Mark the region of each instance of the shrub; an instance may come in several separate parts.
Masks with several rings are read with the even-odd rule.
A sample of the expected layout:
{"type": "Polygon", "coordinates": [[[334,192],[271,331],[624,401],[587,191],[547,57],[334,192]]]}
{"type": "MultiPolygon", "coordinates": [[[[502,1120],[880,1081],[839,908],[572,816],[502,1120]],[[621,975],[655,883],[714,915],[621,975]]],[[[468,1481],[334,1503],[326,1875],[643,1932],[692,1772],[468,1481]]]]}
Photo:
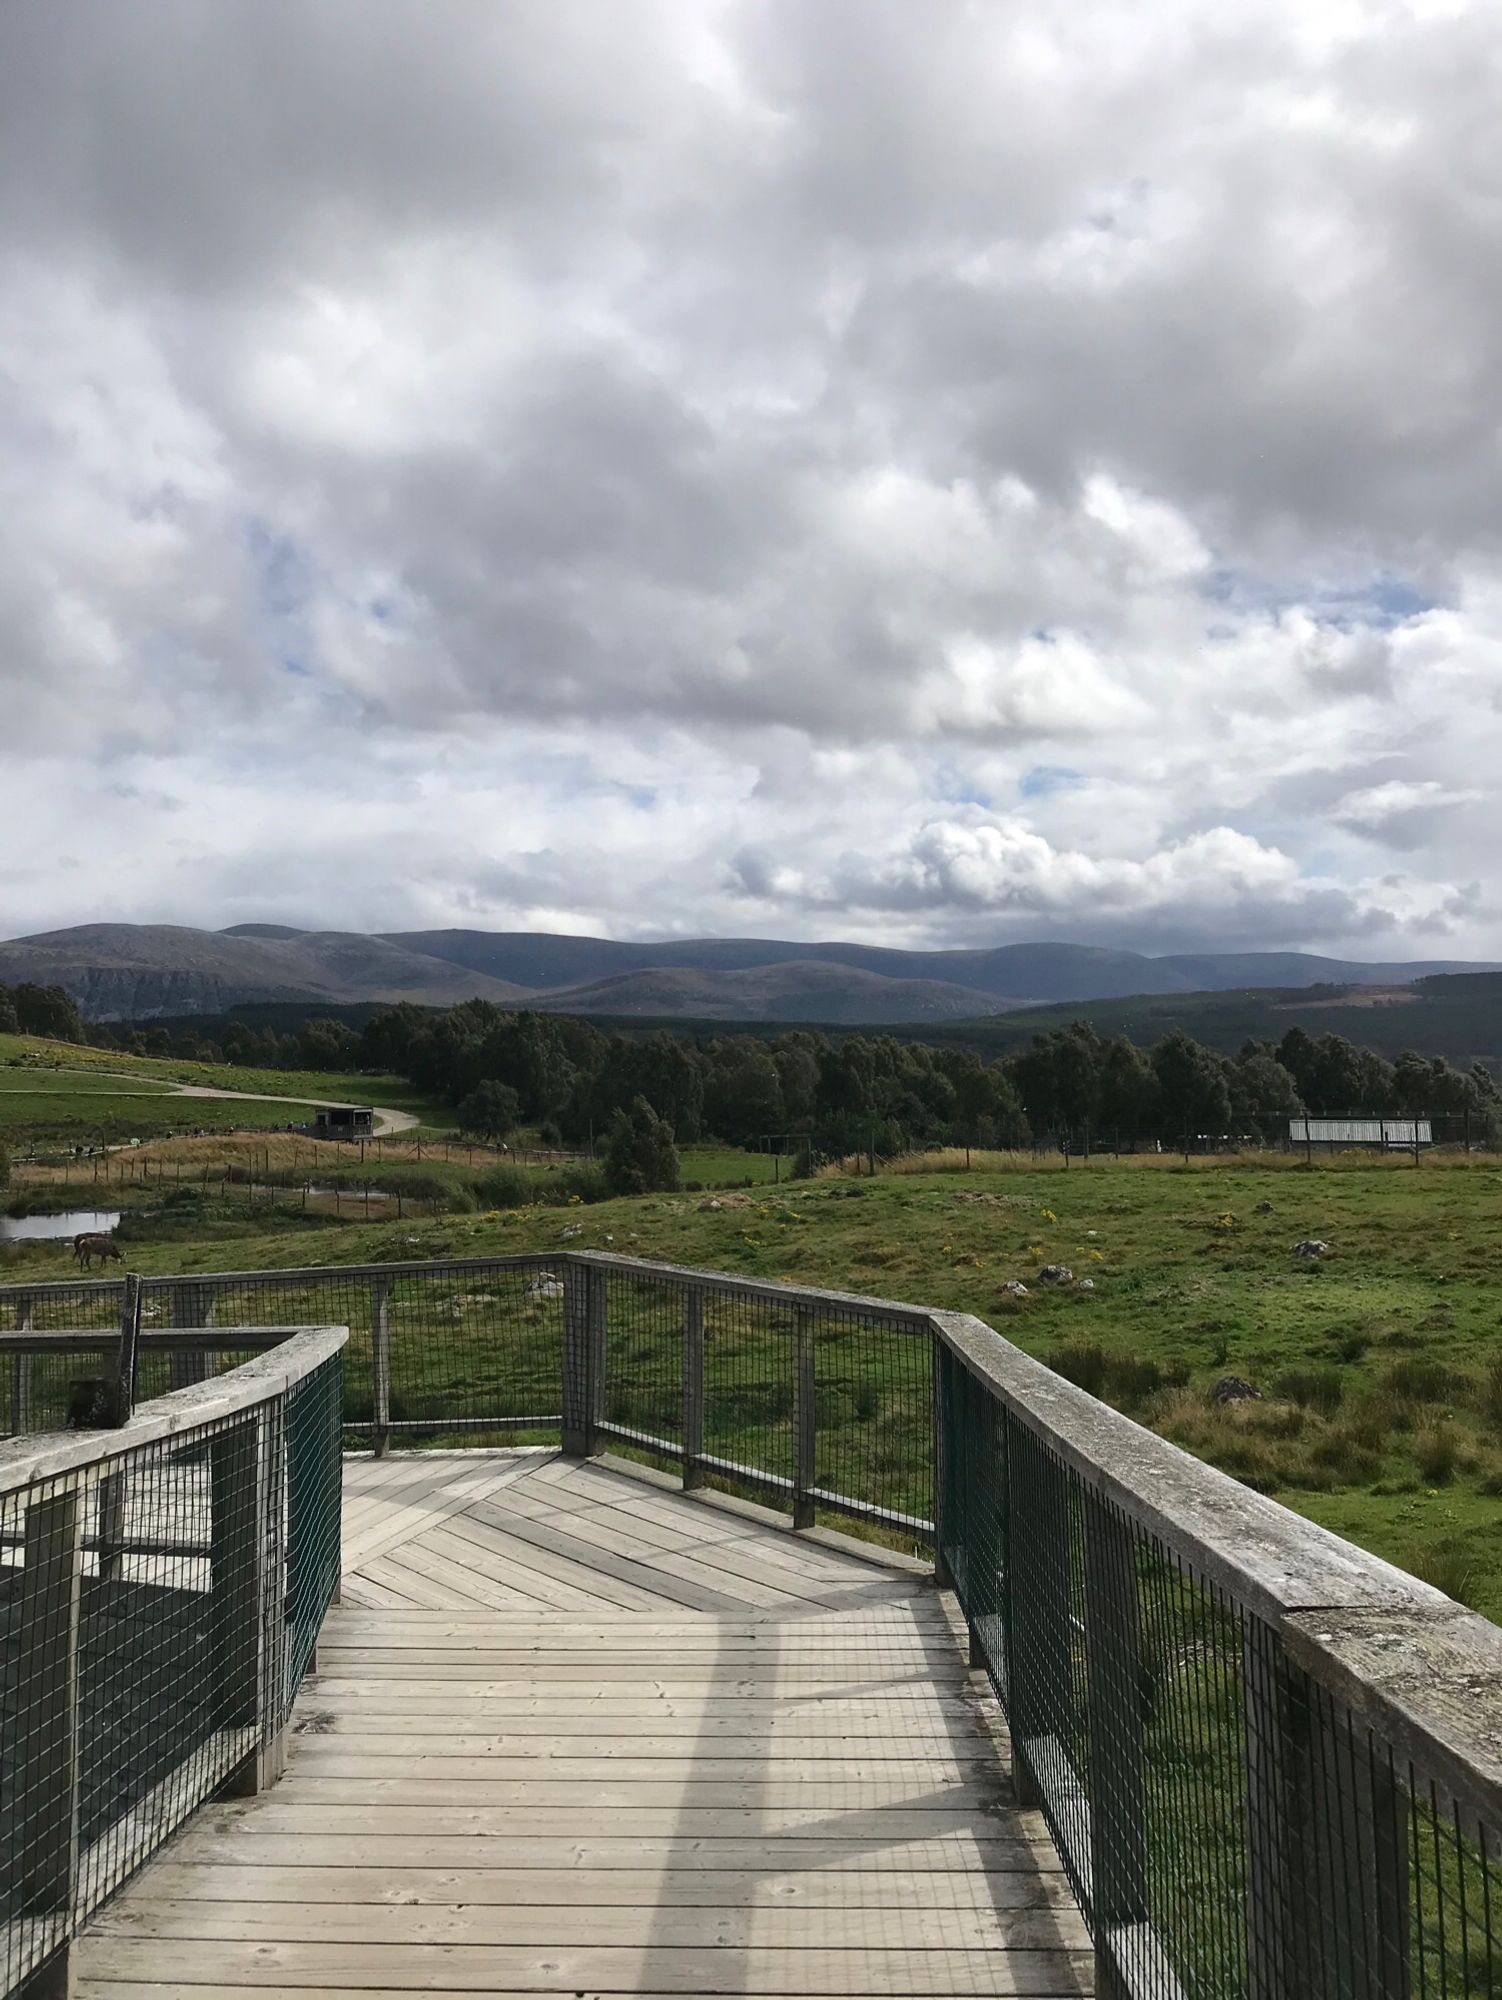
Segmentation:
{"type": "Polygon", "coordinates": [[[475,1194],[483,1207],[500,1209],[525,1206],[535,1198],[536,1184],[522,1169],[513,1165],[499,1165],[478,1176],[473,1183],[475,1194]]]}
{"type": "Polygon", "coordinates": [[[1107,1371],[1108,1393],[1113,1400],[1125,1403],[1139,1403],[1159,1392],[1170,1379],[1170,1374],[1156,1361],[1135,1355],[1108,1356],[1107,1371]]]}
{"type": "Polygon", "coordinates": [[[1348,1413],[1345,1424],[1346,1431],[1354,1440],[1367,1449],[1378,1450],[1385,1448],[1394,1430],[1411,1428],[1412,1408],[1384,1391],[1371,1391],[1362,1396],[1348,1413]]]}
{"type": "Polygon", "coordinates": [[[1407,1566],[1416,1575],[1457,1602],[1472,1609],[1476,1608],[1477,1587],[1479,1580],[1474,1560],[1462,1542],[1449,1541],[1423,1551],[1416,1551],[1407,1566]]]}
{"type": "Polygon", "coordinates": [[[1383,1377],[1383,1386],[1396,1396],[1415,1403],[1436,1403],[1448,1400],[1461,1384],[1454,1371],[1436,1361],[1415,1357],[1390,1364],[1383,1377]]]}
{"type": "Polygon", "coordinates": [[[611,1194],[636,1195],[661,1191],[678,1191],[682,1178],[672,1128],[662,1119],[644,1097],[636,1097],[629,1108],[618,1111],[611,1126],[604,1165],[605,1180],[611,1194]]]}
{"type": "Polygon", "coordinates": [[[1111,1353],[1095,1341],[1071,1338],[1060,1345],[1048,1359],[1049,1367],[1090,1394],[1116,1402],[1138,1404],[1170,1387],[1181,1387],[1187,1379],[1187,1370],[1180,1366],[1165,1369],[1158,1361],[1133,1354],[1111,1353]]]}
{"type": "Polygon", "coordinates": [[[1104,1393],[1109,1364],[1105,1350],[1096,1342],[1070,1339],[1058,1347],[1048,1359],[1048,1364],[1054,1371],[1091,1395],[1099,1397],[1104,1393]]]}
{"type": "Polygon", "coordinates": [[[564,1166],[548,1184],[549,1198],[565,1203],[575,1196],[582,1203],[595,1203],[608,1199],[610,1192],[604,1167],[596,1163],[582,1162],[564,1166]]]}
{"type": "Polygon", "coordinates": [[[1488,1364],[1482,1379],[1482,1407],[1488,1421],[1493,1427],[1502,1428],[1502,1355],[1496,1355],[1488,1364]]]}
{"type": "Polygon", "coordinates": [[[1335,1483],[1367,1486],[1381,1474],[1382,1458],[1380,1452],[1362,1439],[1353,1428],[1341,1426],[1328,1429],[1310,1444],[1308,1454],[1310,1465],[1318,1471],[1330,1474],[1335,1483]]]}
{"type": "Polygon", "coordinates": [[[1415,1439],[1415,1457],[1421,1477],[1431,1486],[1446,1484],[1454,1477],[1459,1454],[1458,1442],[1454,1432],[1446,1425],[1441,1423],[1428,1426],[1415,1439]]]}
{"type": "Polygon", "coordinates": [[[1329,1416],[1340,1406],[1343,1397],[1344,1383],[1338,1370],[1332,1367],[1315,1365],[1285,1369],[1275,1378],[1274,1389],[1277,1396],[1329,1416]]]}

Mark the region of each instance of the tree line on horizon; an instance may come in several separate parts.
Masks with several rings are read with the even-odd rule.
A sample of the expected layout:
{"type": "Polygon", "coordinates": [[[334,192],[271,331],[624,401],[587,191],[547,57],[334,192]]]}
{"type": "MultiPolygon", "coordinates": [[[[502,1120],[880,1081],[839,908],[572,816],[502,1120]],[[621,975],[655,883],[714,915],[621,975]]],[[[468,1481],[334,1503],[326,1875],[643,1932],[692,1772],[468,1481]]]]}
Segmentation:
{"type": "Polygon", "coordinates": [[[836,1157],[863,1151],[886,1157],[917,1148],[956,1145],[1003,1149],[1048,1144],[1277,1136],[1298,1113],[1466,1119],[1479,1139],[1502,1131],[1502,1092],[1482,1064],[1460,1071],[1441,1058],[1405,1052],[1393,1062],[1334,1033],[1313,1037],[1294,1026],[1278,1040],[1248,1040],[1233,1057],[1213,1051],[1178,1029],[1145,1049],[1123,1034],[1104,1036],[1084,1021],[1035,1035],[1023,1049],[993,1059],[884,1032],[829,1035],[797,1027],[772,1035],[729,1032],[705,1040],[664,1029],[634,1036],[603,1030],[578,1017],[510,1010],[477,999],[440,1012],[404,1003],[380,1009],[361,1027],[316,1016],[289,1033],[230,1020],[216,1040],[144,1024],[86,1024],[62,988],[0,987],[0,1028],[119,1048],[124,1052],[282,1068],[398,1074],[452,1106],[460,1126],[498,1139],[522,1123],[569,1143],[608,1135],[620,1115],[645,1105],[680,1145],[711,1140],[836,1157]]]}

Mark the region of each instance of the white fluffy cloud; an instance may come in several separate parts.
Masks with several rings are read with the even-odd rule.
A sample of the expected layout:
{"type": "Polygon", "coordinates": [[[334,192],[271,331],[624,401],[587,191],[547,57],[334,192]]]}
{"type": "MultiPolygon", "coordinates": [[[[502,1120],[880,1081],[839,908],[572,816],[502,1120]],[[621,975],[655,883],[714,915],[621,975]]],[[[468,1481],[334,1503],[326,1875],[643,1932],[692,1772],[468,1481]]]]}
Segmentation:
{"type": "Polygon", "coordinates": [[[109,917],[560,927],[642,935],[739,929],[975,943],[1041,934],[1148,944],[1310,944],[1383,955],[1502,954],[1490,859],[1502,827],[1484,772],[1502,749],[1502,565],[1495,500],[1502,324],[1489,281],[1499,79],[1490,18],[1479,5],[1265,0],[1222,19],[1180,0],[1035,11],[894,0],[521,1],[501,11],[318,0],[291,10],[239,0],[60,1],[7,19],[0,73],[0,745],[0,929],[109,917]]]}

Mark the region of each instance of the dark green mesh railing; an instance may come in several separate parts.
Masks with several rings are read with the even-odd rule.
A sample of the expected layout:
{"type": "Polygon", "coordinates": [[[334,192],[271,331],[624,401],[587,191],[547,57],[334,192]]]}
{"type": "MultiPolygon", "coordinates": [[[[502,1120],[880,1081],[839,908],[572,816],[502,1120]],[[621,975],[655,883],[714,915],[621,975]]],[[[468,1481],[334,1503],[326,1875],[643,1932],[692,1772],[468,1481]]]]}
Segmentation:
{"type": "Polygon", "coordinates": [[[284,1723],[338,1577],[340,1517],[340,1329],[297,1336],[240,1371],[140,1406],[125,1429],[19,1440],[0,1447],[0,1993],[16,1991],[204,1800],[226,1784],[255,1784],[284,1723]]]}
{"type": "MultiPolygon", "coordinates": [[[[1502,1633],[1437,1593],[1197,1462],[1093,1400],[966,1316],[592,1253],[559,1255],[148,1281],[143,1368],[224,1367],[244,1329],[326,1319],[352,1327],[342,1415],[346,1439],[391,1444],[554,1441],[574,1455],[610,1448],[771,1502],[801,1526],[831,1518],[907,1548],[932,1544],[966,1615],[972,1655],[1007,1713],[1019,1800],[1042,1809],[1096,1943],[1100,1993],[1194,2000],[1501,2000],[1502,1633]],[[196,1358],[170,1334],[219,1320],[224,1350],[196,1358]]],[[[333,1391],[310,1384],[286,1413],[288,1671],[305,1661],[337,1562],[333,1391]]],[[[14,1422],[63,1403],[70,1369],[106,1348],[118,1286],[0,1288],[0,1402],[14,1422]],[[35,1346],[46,1328],[81,1343],[70,1355],[35,1346]]]]}
{"type": "Polygon", "coordinates": [[[1502,1994],[1502,1846],[1501,1633],[1434,1592],[1198,1465],[1020,1356],[978,1323],[939,1315],[965,1342],[939,1345],[940,1555],[968,1620],[973,1663],[984,1668],[1009,1719],[1018,1799],[1042,1809],[1096,1943],[1099,1991],[1170,2000],[1458,2000],[1502,1994]]]}

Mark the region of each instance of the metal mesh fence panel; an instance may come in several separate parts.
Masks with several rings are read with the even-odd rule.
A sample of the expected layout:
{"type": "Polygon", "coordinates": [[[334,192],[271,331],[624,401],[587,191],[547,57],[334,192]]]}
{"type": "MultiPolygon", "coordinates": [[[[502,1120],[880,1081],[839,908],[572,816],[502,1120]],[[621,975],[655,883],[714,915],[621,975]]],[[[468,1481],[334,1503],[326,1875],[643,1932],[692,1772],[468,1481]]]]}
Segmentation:
{"type": "Polygon", "coordinates": [[[705,1294],[703,1306],[703,1466],[718,1478],[758,1495],[791,1495],[794,1487],[795,1405],[795,1307],[761,1295],[711,1290],[705,1294]]]}
{"type": "MultiPolygon", "coordinates": [[[[139,1395],[146,1398],[237,1366],[256,1347],[233,1347],[232,1331],[335,1324],[351,1329],[344,1374],[344,1424],[351,1437],[385,1442],[477,1443],[522,1435],[540,1439],[557,1433],[562,1405],[563,1260],[523,1258],[224,1274],[144,1280],[139,1395]],[[227,1344],[206,1351],[200,1341],[173,1348],[172,1327],[225,1329],[227,1344]]],[[[123,1284],[83,1283],[0,1289],[0,1424],[11,1435],[59,1428],[67,1423],[77,1384],[97,1375],[117,1336],[123,1284]],[[101,1335],[97,1345],[79,1337],[95,1327],[101,1335]],[[42,1336],[57,1332],[59,1344],[42,1348],[42,1336]],[[35,1346],[2,1344],[22,1334],[35,1346]]]]}
{"type": "Polygon", "coordinates": [[[681,1281],[611,1273],[605,1279],[604,1373],[600,1412],[601,1427],[608,1435],[656,1462],[682,1463],[685,1450],[685,1358],[690,1288],[681,1281]]]}
{"type": "Polygon", "coordinates": [[[337,1579],[339,1491],[338,1357],[336,1352],[286,1391],[277,1379],[258,1400],[251,1382],[239,1407],[176,1431],[43,1447],[30,1483],[0,1494],[0,1989],[13,1992],[207,1797],[258,1761],[283,1721],[337,1579]]]}
{"type": "Polygon", "coordinates": [[[283,1706],[287,1707],[308,1666],[323,1619],[338,1587],[341,1563],[342,1485],[341,1432],[341,1356],[335,1355],[292,1387],[287,1399],[285,1423],[287,1479],[286,1628],[287,1663],[283,1681],[283,1706]]]}
{"type": "Polygon", "coordinates": [[[1492,1917],[1502,1906],[1498,1835],[1489,1813],[1410,1760],[1288,1655],[1278,1631],[1091,1485],[952,1354],[940,1355],[941,1473],[940,1554],[967,1616],[974,1660],[986,1670],[1008,1716],[1019,1799],[1041,1807],[1095,1941],[1102,1991],[1166,2000],[1462,2000],[1502,1992],[1502,1954],[1492,1917]]]}
{"type": "Polygon", "coordinates": [[[814,1394],[813,1459],[815,1503],[850,1515],[909,1529],[915,1543],[929,1539],[933,1512],[933,1338],[927,1323],[905,1324],[871,1318],[852,1306],[823,1304],[810,1314],[805,1339],[810,1343],[814,1394]]]}

